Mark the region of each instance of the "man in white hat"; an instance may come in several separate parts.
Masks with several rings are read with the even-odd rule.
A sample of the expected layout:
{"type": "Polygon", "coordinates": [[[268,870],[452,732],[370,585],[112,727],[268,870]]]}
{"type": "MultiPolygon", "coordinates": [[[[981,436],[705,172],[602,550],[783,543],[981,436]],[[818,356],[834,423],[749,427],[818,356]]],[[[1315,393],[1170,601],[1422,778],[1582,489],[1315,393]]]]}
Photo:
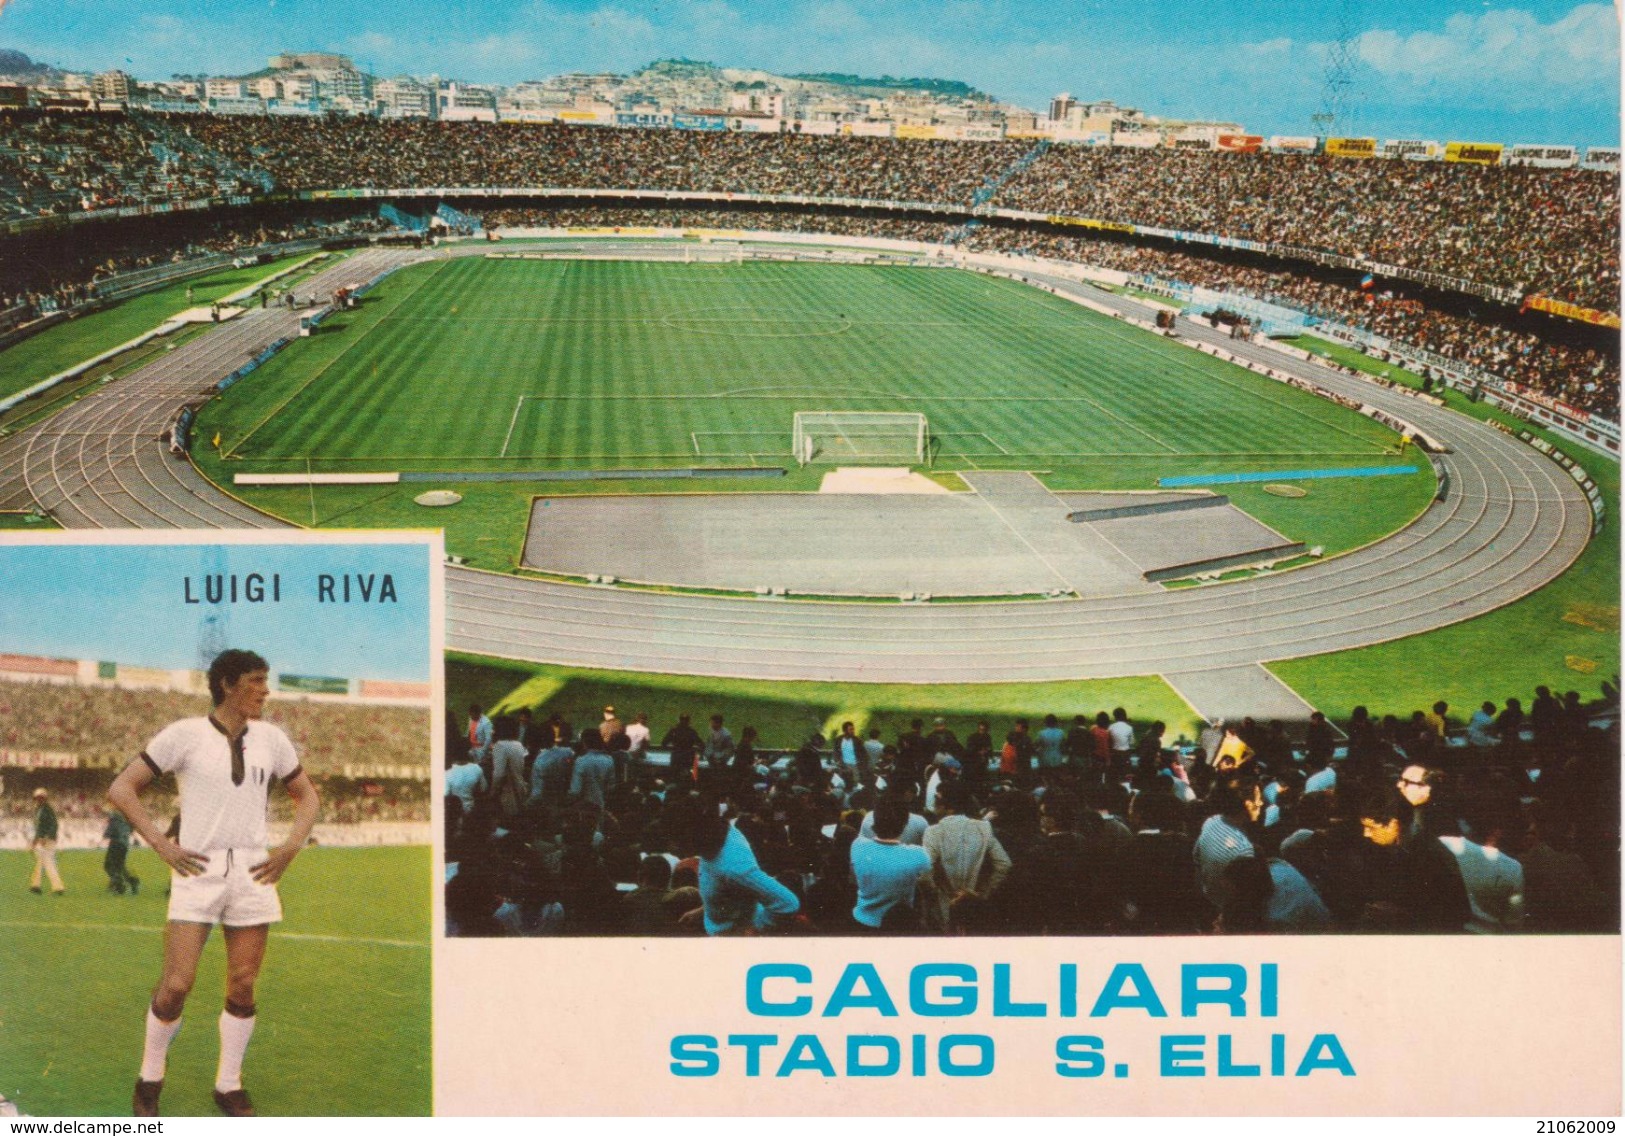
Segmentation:
{"type": "Polygon", "coordinates": [[[623,734],[624,730],[623,724],[617,716],[614,705],[604,706],[603,715],[603,720],[599,728],[600,735],[606,747],[613,747],[617,737],[623,734]]]}

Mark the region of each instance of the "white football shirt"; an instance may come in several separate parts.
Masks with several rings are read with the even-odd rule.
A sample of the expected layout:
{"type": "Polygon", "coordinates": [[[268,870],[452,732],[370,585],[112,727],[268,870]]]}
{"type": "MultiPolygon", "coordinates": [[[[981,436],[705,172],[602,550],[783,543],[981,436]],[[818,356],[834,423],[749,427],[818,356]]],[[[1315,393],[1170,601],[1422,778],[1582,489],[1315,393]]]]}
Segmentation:
{"type": "Polygon", "coordinates": [[[264,848],[267,843],[266,817],[269,794],[273,780],[290,781],[302,771],[293,745],[281,728],[260,720],[251,721],[236,743],[241,749],[241,782],[233,782],[234,744],[223,727],[212,716],[179,720],[162,730],[147,747],[141,757],[156,774],[174,773],[178,782],[181,819],[180,844],[198,853],[233,848],[264,848]]]}

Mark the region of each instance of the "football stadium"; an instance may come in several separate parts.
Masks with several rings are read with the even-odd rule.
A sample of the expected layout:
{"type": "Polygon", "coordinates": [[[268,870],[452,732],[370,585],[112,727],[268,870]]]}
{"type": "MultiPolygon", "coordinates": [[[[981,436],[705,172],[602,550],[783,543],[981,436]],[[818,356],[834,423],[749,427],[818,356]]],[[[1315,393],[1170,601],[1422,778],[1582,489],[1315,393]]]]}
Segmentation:
{"type": "Polygon", "coordinates": [[[0,272],[17,286],[0,311],[0,505],[15,527],[444,528],[448,555],[447,929],[463,935],[786,932],[1187,933],[1210,931],[1618,930],[1619,151],[1323,137],[1112,135],[1085,144],[1034,130],[976,139],[916,126],[881,138],[728,114],[594,124],[38,109],[0,111],[0,272]],[[935,851],[905,902],[862,899],[868,850],[899,838],[935,851]],[[748,862],[772,878],[752,895],[715,903],[717,872],[748,862]],[[1404,856],[1370,833],[1407,832],[1404,856]],[[976,854],[941,851],[955,828],[976,854]]]}

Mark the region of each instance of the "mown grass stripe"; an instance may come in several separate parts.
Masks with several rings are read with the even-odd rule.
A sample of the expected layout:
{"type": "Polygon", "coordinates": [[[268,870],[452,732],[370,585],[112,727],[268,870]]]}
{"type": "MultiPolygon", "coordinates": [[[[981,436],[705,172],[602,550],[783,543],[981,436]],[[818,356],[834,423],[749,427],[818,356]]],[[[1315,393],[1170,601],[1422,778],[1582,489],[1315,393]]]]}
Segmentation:
{"type": "MultiPolygon", "coordinates": [[[[345,315],[330,334],[296,344],[229,396],[221,410],[228,436],[251,427],[253,445],[232,450],[239,457],[361,462],[460,460],[501,461],[570,465],[630,457],[693,456],[693,432],[752,434],[748,452],[781,435],[787,448],[792,413],[810,409],[918,409],[941,433],[983,434],[1012,452],[1074,462],[1130,453],[1167,453],[1171,468],[1194,454],[1383,452],[1385,432],[1355,415],[1021,285],[953,271],[810,265],[693,266],[614,262],[517,262],[468,259],[398,273],[376,294],[388,310],[345,315]],[[625,398],[657,392],[664,400],[625,398]]],[[[966,444],[988,452],[992,446],[973,437],[966,444]]]]}

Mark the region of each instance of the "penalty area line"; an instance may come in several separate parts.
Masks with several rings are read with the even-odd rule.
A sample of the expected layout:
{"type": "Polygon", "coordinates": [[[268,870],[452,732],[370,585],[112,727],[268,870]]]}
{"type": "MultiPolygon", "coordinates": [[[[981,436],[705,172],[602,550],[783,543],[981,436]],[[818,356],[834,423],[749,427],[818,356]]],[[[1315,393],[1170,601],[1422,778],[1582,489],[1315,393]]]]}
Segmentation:
{"type": "Polygon", "coordinates": [[[498,457],[506,457],[512,434],[516,426],[518,418],[524,402],[529,396],[522,395],[517,398],[514,412],[500,452],[498,457]]]}

